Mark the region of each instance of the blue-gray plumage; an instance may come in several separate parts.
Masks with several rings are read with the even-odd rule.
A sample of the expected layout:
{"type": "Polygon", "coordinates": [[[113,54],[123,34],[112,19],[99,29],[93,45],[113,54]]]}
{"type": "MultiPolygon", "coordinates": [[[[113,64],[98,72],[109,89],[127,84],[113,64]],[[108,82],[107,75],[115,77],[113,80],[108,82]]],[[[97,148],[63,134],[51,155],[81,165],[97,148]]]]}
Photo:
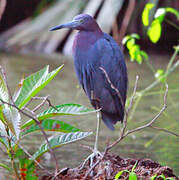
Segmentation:
{"type": "Polygon", "coordinates": [[[94,108],[97,109],[101,108],[102,119],[109,129],[114,130],[114,124],[118,121],[123,121],[124,115],[124,107],[126,99],[127,87],[127,83],[128,79],[126,66],[123,55],[118,45],[112,37],[106,33],[102,32],[95,20],[90,16],[86,14],[80,14],[73,19],[70,23],[64,24],[51,29],[51,30],[55,30],[63,28],[68,28],[75,29],[79,30],[75,37],[73,45],[73,53],[75,68],[78,79],[90,101],[94,108]],[[122,98],[123,106],[116,91],[112,87],[103,71],[99,68],[102,67],[106,72],[111,82],[115,88],[117,88],[122,98]]]}

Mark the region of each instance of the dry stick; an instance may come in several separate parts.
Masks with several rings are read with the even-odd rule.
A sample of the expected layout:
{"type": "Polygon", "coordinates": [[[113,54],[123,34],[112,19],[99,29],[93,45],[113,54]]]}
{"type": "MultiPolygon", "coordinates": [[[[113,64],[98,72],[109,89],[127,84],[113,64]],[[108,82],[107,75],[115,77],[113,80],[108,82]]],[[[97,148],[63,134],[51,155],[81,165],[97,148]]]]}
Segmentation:
{"type": "Polygon", "coordinates": [[[136,94],[137,86],[139,77],[137,74],[136,79],[133,92],[129,105],[128,109],[127,110],[126,112],[125,110],[124,124],[119,138],[113,143],[106,148],[106,154],[107,152],[107,151],[120,142],[123,138],[127,125],[127,121],[128,115],[131,109],[133,104],[134,98],[136,94]]]}

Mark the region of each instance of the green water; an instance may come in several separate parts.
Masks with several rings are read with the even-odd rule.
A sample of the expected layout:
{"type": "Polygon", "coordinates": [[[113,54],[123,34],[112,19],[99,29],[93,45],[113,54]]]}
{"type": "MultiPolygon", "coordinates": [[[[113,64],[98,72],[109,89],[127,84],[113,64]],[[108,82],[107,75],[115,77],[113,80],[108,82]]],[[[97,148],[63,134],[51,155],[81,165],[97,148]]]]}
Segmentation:
{"type": "MultiPolygon", "coordinates": [[[[49,57],[27,56],[14,55],[0,54],[0,64],[4,66],[8,75],[8,79],[11,89],[15,89],[15,86],[24,73],[26,76],[42,68],[49,63],[51,70],[63,63],[66,63],[63,69],[59,74],[38,96],[43,96],[50,94],[50,98],[53,104],[71,103],[70,102],[82,104],[91,107],[87,98],[79,86],[73,69],[73,64],[64,57],[49,57]]],[[[170,135],[166,133],[148,128],[140,132],[131,135],[125,139],[119,144],[112,151],[124,157],[143,158],[150,158],[164,165],[172,167],[177,175],[179,175],[179,138],[170,135]]],[[[168,99],[168,105],[167,109],[156,122],[155,126],[164,128],[179,133],[179,128],[178,124],[179,118],[179,91],[179,84],[178,80],[179,68],[173,73],[172,73],[168,79],[169,88],[168,99]]],[[[91,153],[79,145],[84,144],[91,146],[93,146],[95,137],[91,136],[77,143],[70,144],[56,150],[56,152],[60,168],[65,167],[74,167],[80,164],[81,161],[91,153]]],[[[148,95],[142,98],[134,116],[128,123],[128,128],[130,129],[144,124],[151,120],[156,114],[158,109],[160,109],[163,102],[163,98],[161,94],[148,95]]],[[[154,80],[150,71],[145,64],[139,65],[129,62],[127,62],[129,78],[129,89],[128,93],[130,96],[135,80],[135,76],[139,75],[138,91],[146,87],[154,80]]],[[[70,116],[66,117],[60,117],[60,119],[70,123],[84,131],[95,131],[96,123],[96,115],[94,114],[77,117],[70,116]]],[[[118,123],[114,132],[109,131],[102,123],[100,134],[99,145],[100,151],[104,150],[106,139],[109,138],[111,142],[117,138],[119,133],[120,123],[118,123]]],[[[29,152],[33,153],[44,140],[39,134],[35,134],[23,140],[23,145],[29,152]]],[[[158,56],[154,55],[150,57],[157,68],[165,67],[169,58],[168,56],[158,56]]],[[[53,168],[54,164],[53,160],[47,152],[44,156],[43,163],[49,168],[53,168]]],[[[1,147],[0,156],[1,160],[6,164],[7,158],[1,147]]],[[[159,86],[149,92],[160,91],[161,87],[159,86]]],[[[4,170],[0,169],[0,176],[4,177],[4,170]]]]}

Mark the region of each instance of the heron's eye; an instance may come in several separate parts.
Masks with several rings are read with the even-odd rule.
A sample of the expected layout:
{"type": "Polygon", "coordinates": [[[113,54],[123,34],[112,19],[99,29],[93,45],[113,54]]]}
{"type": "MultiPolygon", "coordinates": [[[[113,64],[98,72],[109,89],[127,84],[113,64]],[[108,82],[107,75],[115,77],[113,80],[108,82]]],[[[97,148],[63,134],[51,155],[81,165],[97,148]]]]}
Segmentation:
{"type": "Polygon", "coordinates": [[[85,21],[82,19],[80,19],[79,22],[82,23],[85,21]]]}

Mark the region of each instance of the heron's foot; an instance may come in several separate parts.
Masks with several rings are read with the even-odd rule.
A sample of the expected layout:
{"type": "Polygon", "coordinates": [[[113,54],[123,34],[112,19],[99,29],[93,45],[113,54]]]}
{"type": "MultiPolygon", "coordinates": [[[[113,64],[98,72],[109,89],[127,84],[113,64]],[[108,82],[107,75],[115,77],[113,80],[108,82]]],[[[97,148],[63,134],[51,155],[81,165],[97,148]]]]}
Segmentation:
{"type": "Polygon", "coordinates": [[[80,168],[80,170],[83,169],[87,162],[89,161],[89,167],[92,167],[96,161],[98,159],[102,157],[102,155],[98,150],[94,150],[93,153],[86,158],[80,168]]]}

